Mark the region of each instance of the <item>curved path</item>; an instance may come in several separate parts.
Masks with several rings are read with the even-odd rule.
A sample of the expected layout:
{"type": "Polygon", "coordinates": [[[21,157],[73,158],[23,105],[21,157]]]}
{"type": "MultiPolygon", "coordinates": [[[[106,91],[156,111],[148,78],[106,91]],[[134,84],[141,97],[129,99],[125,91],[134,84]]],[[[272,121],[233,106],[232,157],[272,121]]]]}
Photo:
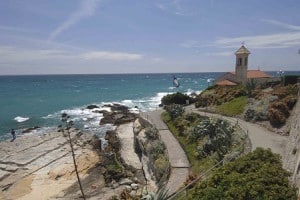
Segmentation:
{"type": "Polygon", "coordinates": [[[248,135],[251,142],[252,147],[252,151],[256,149],[258,147],[266,148],[270,148],[273,152],[279,154],[283,157],[285,152],[285,149],[288,137],[286,136],[282,136],[270,131],[263,127],[259,125],[253,123],[247,122],[243,120],[231,117],[226,117],[218,114],[214,114],[201,111],[200,112],[197,108],[196,110],[194,105],[190,106],[186,107],[186,111],[189,112],[193,112],[198,113],[202,115],[210,116],[214,117],[221,118],[228,120],[230,123],[234,124],[238,123],[238,124],[248,135]]]}
{"type": "Polygon", "coordinates": [[[144,114],[143,116],[154,125],[158,129],[160,136],[162,140],[166,146],[169,158],[169,161],[171,166],[171,170],[169,179],[166,188],[168,190],[168,194],[171,195],[175,193],[179,188],[183,186],[184,183],[187,179],[189,175],[189,171],[190,165],[187,157],[184,151],[181,146],[177,140],[169,130],[165,123],[161,120],[161,115],[163,111],[163,110],[160,109],[158,110],[146,113],[145,112],[146,116],[144,114]]]}
{"type": "MultiPolygon", "coordinates": [[[[167,149],[170,163],[171,167],[171,171],[167,186],[170,195],[174,194],[177,190],[181,188],[188,177],[189,173],[189,169],[190,165],[187,157],[184,151],[177,140],[169,130],[165,123],[161,119],[162,109],[146,113],[143,113],[143,116],[154,125],[155,125],[158,130],[162,140],[165,144],[167,149]]],[[[256,124],[250,123],[240,119],[230,117],[226,117],[218,114],[214,114],[201,111],[195,108],[194,105],[185,107],[186,112],[194,112],[206,116],[221,118],[228,120],[232,124],[238,124],[248,135],[251,141],[252,151],[259,147],[266,148],[270,148],[272,152],[280,154],[283,158],[285,151],[285,149],[288,137],[279,135],[268,130],[267,129],[256,124]]]]}

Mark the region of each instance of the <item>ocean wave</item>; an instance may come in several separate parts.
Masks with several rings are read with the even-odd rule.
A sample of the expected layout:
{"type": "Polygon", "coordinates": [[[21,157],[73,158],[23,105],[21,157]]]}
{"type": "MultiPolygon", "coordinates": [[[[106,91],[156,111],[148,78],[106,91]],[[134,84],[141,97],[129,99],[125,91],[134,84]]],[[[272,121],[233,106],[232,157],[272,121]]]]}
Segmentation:
{"type": "Polygon", "coordinates": [[[203,91],[199,90],[201,91],[197,91],[190,89],[189,88],[185,94],[188,95],[190,95],[194,93],[198,95],[203,91]]]}
{"type": "Polygon", "coordinates": [[[24,122],[30,119],[31,118],[27,117],[18,116],[13,119],[18,122],[20,122],[18,123],[24,122]]]}

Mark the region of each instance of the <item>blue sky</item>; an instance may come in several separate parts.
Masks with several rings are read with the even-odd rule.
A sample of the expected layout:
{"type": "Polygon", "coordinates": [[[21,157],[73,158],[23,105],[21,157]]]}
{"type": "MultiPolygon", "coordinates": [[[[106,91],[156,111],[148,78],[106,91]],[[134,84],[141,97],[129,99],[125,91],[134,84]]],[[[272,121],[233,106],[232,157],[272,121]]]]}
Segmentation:
{"type": "Polygon", "coordinates": [[[0,74],[48,74],[139,73],[198,72],[232,71],[235,64],[234,52],[244,43],[251,52],[249,60],[249,68],[269,71],[286,70],[300,70],[300,0],[253,0],[249,1],[235,0],[73,0],[6,0],[0,2],[0,74]]]}

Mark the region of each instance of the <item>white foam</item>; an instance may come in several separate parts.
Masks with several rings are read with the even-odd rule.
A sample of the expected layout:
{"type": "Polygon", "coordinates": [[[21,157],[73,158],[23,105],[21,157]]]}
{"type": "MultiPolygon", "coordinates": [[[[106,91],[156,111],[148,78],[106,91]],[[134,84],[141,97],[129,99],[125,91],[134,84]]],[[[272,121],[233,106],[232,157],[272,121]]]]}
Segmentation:
{"type": "Polygon", "coordinates": [[[20,122],[24,122],[30,119],[29,117],[24,117],[18,116],[14,118],[14,120],[20,123],[20,122]]]}
{"type": "Polygon", "coordinates": [[[198,95],[203,91],[195,91],[191,89],[187,89],[189,90],[184,94],[188,95],[192,95],[190,94],[195,93],[197,95],[198,95]]]}

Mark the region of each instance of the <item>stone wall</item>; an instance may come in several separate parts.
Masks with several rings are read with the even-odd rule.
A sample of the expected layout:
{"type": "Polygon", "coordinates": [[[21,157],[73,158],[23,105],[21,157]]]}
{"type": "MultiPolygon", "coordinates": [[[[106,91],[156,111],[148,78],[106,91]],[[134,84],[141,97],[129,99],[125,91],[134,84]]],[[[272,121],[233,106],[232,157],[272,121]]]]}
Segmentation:
{"type": "Polygon", "coordinates": [[[292,173],[290,180],[296,187],[300,188],[300,98],[298,95],[298,99],[297,103],[294,108],[293,111],[289,126],[290,126],[290,132],[286,147],[285,154],[283,158],[283,167],[287,170],[292,173]]]}

